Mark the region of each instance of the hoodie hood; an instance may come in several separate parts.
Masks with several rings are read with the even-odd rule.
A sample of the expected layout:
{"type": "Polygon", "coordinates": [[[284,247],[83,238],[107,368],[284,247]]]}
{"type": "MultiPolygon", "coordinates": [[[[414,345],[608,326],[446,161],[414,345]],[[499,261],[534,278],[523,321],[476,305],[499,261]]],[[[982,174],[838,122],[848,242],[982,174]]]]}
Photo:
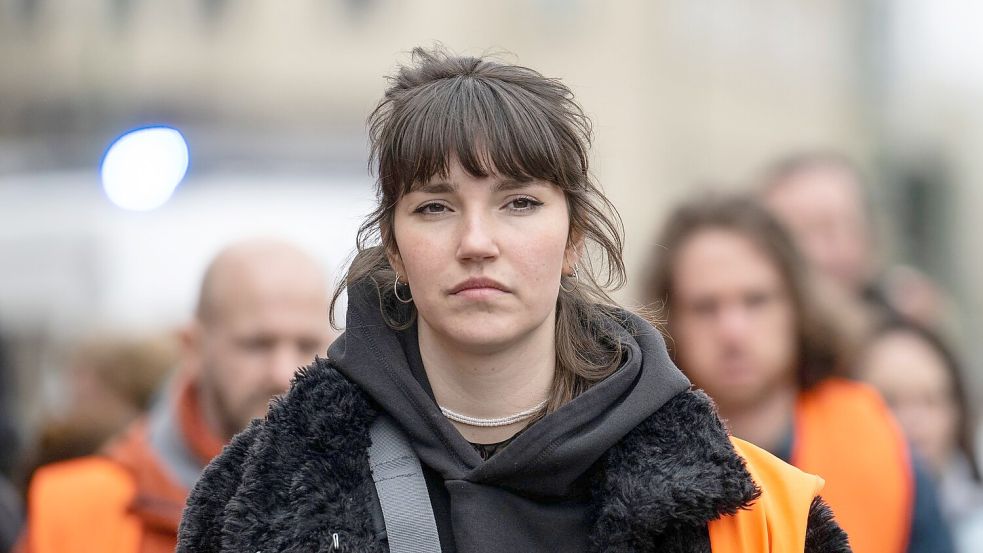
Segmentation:
{"type": "Polygon", "coordinates": [[[540,521],[555,530],[538,534],[556,536],[555,525],[570,526],[568,533],[586,541],[586,512],[589,501],[590,469],[604,453],[677,394],[689,389],[690,383],[670,360],[661,334],[641,318],[624,311],[618,312],[625,324],[615,329],[624,351],[622,363],[616,371],[584,393],[531,425],[500,451],[485,461],[443,415],[434,401],[423,371],[415,325],[403,331],[392,330],[383,319],[378,290],[369,278],[350,287],[346,332],[330,347],[328,355],[336,369],[358,386],[405,431],[422,462],[440,475],[449,494],[452,526],[459,550],[472,551],[469,544],[489,543],[488,532],[509,531],[516,523],[528,528],[530,521],[540,521]]]}
{"type": "Polygon", "coordinates": [[[371,280],[367,279],[350,288],[346,332],[331,345],[328,355],[339,371],[365,391],[409,436],[422,461],[436,470],[446,479],[458,479],[506,486],[520,492],[549,497],[566,495],[572,482],[582,474],[607,450],[675,395],[689,388],[690,383],[670,360],[661,334],[640,317],[625,311],[620,312],[627,325],[615,329],[624,347],[624,358],[619,369],[584,393],[538,421],[519,435],[505,448],[485,461],[442,414],[435,402],[422,370],[415,324],[404,331],[391,330],[383,319],[378,292],[371,280]]]}

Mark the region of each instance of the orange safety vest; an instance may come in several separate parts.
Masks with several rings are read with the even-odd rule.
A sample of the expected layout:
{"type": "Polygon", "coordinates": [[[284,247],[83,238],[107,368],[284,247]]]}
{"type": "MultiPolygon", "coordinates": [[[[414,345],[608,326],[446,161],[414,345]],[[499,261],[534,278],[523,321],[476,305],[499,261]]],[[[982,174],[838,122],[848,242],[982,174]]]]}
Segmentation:
{"type": "MultiPolygon", "coordinates": [[[[20,553],[172,553],[176,547],[178,527],[188,490],[173,480],[148,441],[147,419],[141,419],[106,447],[103,455],[56,463],[38,469],[29,486],[27,527],[15,552],[20,553]]],[[[178,387],[175,414],[179,420],[182,436],[202,461],[217,455],[222,445],[221,441],[208,433],[198,411],[194,387],[187,381],[178,387]]]]}
{"type": "Polygon", "coordinates": [[[710,522],[708,528],[712,553],[792,553],[804,551],[809,512],[813,501],[818,495],[824,484],[822,478],[804,472],[786,463],[764,450],[732,436],[731,440],[738,454],[744,458],[746,466],[761,494],[748,508],[742,509],[733,515],[725,516],[710,522]]]}
{"type": "Polygon", "coordinates": [[[800,394],[796,409],[795,434],[791,463],[807,472],[821,475],[826,481],[823,497],[833,510],[841,526],[849,536],[852,548],[857,553],[903,553],[906,549],[910,533],[914,494],[913,472],[906,441],[889,410],[875,390],[863,384],[838,378],[831,378],[800,394]]]}
{"type": "Polygon", "coordinates": [[[28,498],[29,511],[27,532],[19,546],[21,551],[32,553],[64,552],[83,553],[132,553],[140,551],[144,527],[138,516],[127,511],[137,492],[136,483],[127,470],[114,461],[99,457],[86,457],[39,468],[32,480],[28,498]]]}
{"type": "Polygon", "coordinates": [[[91,456],[52,464],[38,469],[31,481],[28,493],[28,523],[17,553],[172,553],[177,545],[177,528],[188,491],[171,481],[145,443],[143,424],[137,424],[104,456],[91,456]]]}

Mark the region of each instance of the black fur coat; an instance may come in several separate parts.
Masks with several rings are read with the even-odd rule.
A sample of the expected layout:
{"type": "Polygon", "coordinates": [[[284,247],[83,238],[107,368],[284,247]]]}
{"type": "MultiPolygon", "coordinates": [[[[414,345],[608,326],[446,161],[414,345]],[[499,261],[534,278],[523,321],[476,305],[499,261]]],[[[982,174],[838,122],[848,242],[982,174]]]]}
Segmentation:
{"type": "MultiPolygon", "coordinates": [[[[188,500],[179,535],[178,553],[245,552],[388,552],[384,531],[379,530],[378,506],[368,462],[369,428],[377,413],[369,398],[321,358],[300,373],[289,393],[273,405],[265,421],[256,421],[236,438],[205,471],[188,500]],[[331,535],[338,534],[340,547],[334,550],[331,535]]],[[[671,400],[630,433],[601,460],[592,495],[591,552],[709,553],[707,521],[732,513],[753,501],[758,493],[740,457],[734,452],[711,401],[701,392],[685,391],[671,400]]],[[[823,502],[817,498],[810,512],[805,551],[812,553],[849,552],[846,537],[823,502]]]]}

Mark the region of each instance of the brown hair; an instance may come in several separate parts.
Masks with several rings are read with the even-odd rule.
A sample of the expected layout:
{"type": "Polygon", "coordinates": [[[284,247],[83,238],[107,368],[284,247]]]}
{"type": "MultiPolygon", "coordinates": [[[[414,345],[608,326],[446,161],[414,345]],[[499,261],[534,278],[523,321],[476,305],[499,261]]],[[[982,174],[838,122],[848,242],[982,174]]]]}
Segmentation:
{"type": "Polygon", "coordinates": [[[539,179],[555,184],[564,194],[570,213],[569,247],[586,246],[577,267],[577,280],[563,275],[556,310],[556,374],[545,412],[551,412],[615,370],[621,361],[622,347],[609,323],[617,315],[608,291],[623,286],[625,278],[621,219],[589,175],[588,154],[592,134],[590,121],[564,84],[528,68],[482,58],[453,56],[440,49],[415,48],[410,65],[400,67],[368,121],[371,146],[370,169],[376,173],[377,208],[363,222],[357,236],[357,254],[333,297],[332,309],[342,290],[367,277],[374,282],[387,323],[396,330],[413,324],[417,313],[411,304],[407,318],[392,300],[395,274],[386,254],[398,252],[392,230],[395,206],[403,195],[436,176],[446,177],[452,160],[457,159],[465,171],[480,178],[494,173],[520,181],[539,179]]]}
{"type": "MultiPolygon", "coordinates": [[[[808,388],[834,372],[838,367],[841,355],[839,339],[832,324],[816,306],[812,294],[807,266],[791,238],[778,221],[749,195],[712,194],[707,197],[700,197],[680,206],[670,216],[657,242],[656,254],[644,284],[645,300],[652,304],[662,320],[667,321],[666,327],[671,331],[671,312],[674,286],[673,277],[676,256],[686,240],[701,231],[708,229],[720,229],[734,232],[751,240],[771,261],[778,269],[783,278],[795,311],[798,381],[801,388],[808,388]]],[[[675,344],[668,339],[670,354],[677,356],[675,344]]]]}
{"type": "Polygon", "coordinates": [[[134,335],[105,333],[91,335],[80,342],[73,355],[73,365],[79,370],[88,371],[110,392],[133,408],[135,412],[147,410],[159,388],[179,360],[178,345],[171,334],[134,335]]]}

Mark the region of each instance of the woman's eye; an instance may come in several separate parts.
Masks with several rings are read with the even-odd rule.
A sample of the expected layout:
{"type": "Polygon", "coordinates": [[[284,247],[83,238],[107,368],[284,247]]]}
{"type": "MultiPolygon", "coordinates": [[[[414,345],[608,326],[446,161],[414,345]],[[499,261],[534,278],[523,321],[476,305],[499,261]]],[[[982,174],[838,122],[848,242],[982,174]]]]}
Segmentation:
{"type": "Polygon", "coordinates": [[[431,202],[423,205],[417,208],[414,212],[416,213],[420,213],[425,215],[430,214],[440,214],[446,212],[447,210],[446,206],[440,203],[435,202],[431,202]]]}
{"type": "Polygon", "coordinates": [[[508,208],[514,211],[529,211],[543,205],[543,203],[534,199],[525,197],[512,199],[508,204],[508,208]]]}

